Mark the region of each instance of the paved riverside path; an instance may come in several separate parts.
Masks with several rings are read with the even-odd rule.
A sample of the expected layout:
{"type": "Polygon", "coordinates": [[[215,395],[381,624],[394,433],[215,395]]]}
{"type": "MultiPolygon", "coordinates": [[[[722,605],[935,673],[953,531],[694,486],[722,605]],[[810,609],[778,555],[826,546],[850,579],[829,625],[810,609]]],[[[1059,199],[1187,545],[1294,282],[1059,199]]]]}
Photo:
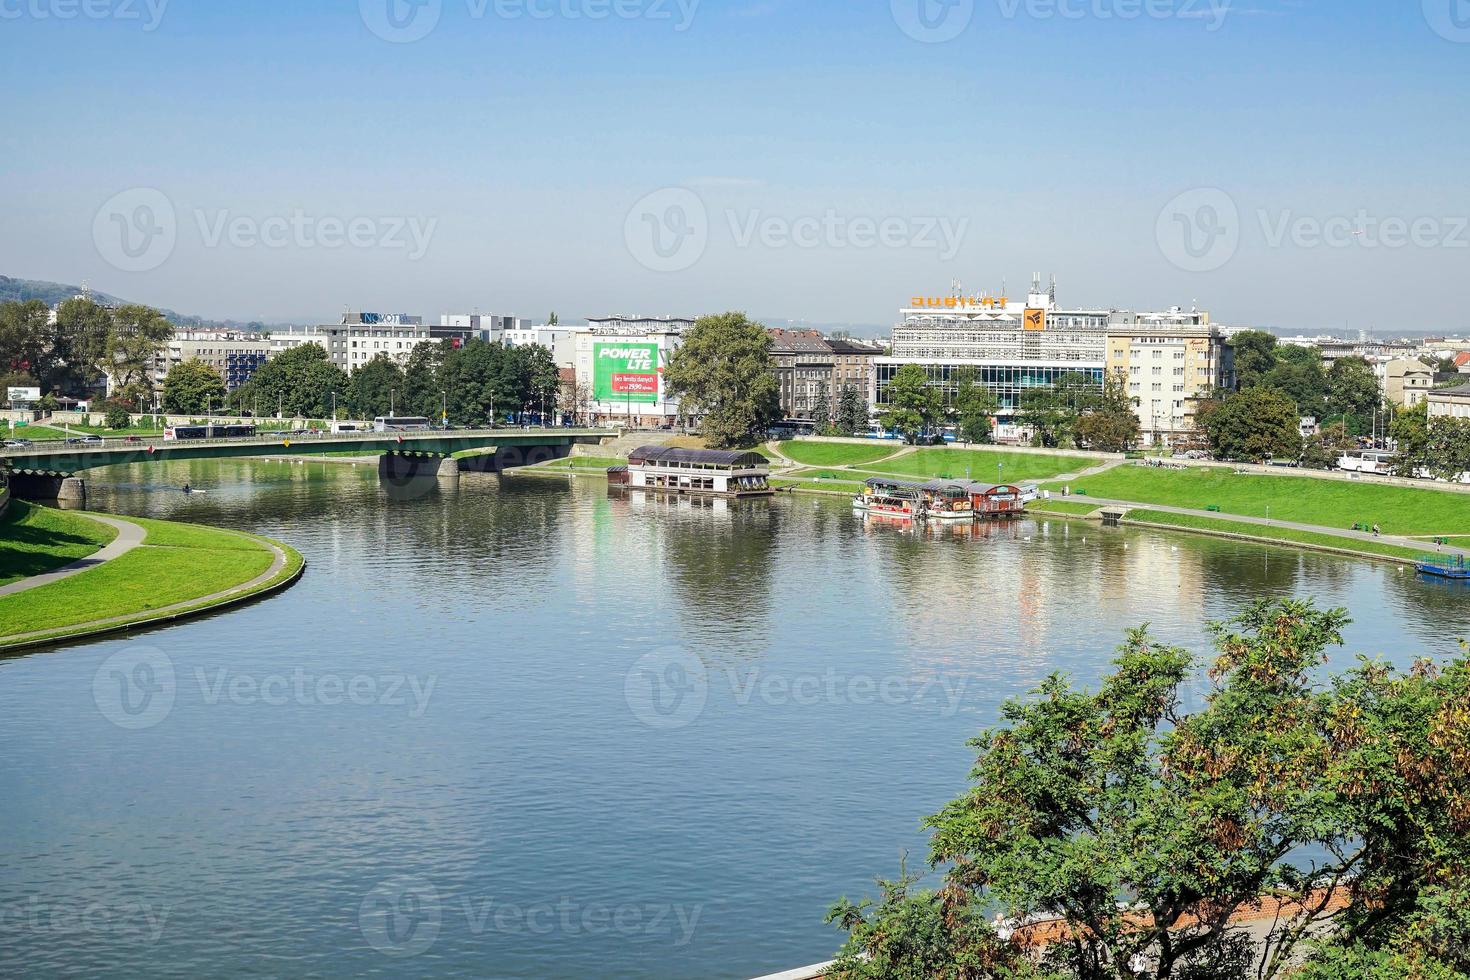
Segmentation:
{"type": "Polygon", "coordinates": [[[91,555],[51,571],[26,578],[0,587],[0,596],[10,595],[53,583],[91,569],[127,553],[143,543],[146,533],[145,529],[139,525],[109,517],[87,514],[78,514],[78,516],[111,526],[119,532],[115,539],[91,555]]]}
{"type": "MultiPolygon", "coordinates": [[[[1278,527],[1339,537],[1346,539],[1389,544],[1428,554],[1429,542],[1406,537],[1387,535],[1374,536],[1371,532],[1357,531],[1303,523],[1275,520],[1157,504],[1075,495],[1064,496],[1054,493],[1051,499],[1055,500],[1097,505],[1099,509],[1118,508],[1129,510],[1150,510],[1182,515],[1215,519],[1257,527],[1278,527]]],[[[1436,553],[1442,554],[1470,556],[1470,551],[1446,545],[1436,553]]],[[[1282,538],[1282,543],[1290,545],[1298,543],[1282,538]]]]}
{"type": "Polygon", "coordinates": [[[266,584],[286,567],[287,554],[273,542],[261,541],[272,551],[273,561],[267,570],[248,581],[213,594],[195,597],[155,609],[139,610],[134,612],[83,623],[0,637],[0,649],[38,639],[61,632],[67,635],[57,637],[58,641],[70,638],[80,639],[88,634],[123,624],[134,623],[141,626],[160,619],[170,619],[176,614],[204,606],[213,606],[266,584]]]}

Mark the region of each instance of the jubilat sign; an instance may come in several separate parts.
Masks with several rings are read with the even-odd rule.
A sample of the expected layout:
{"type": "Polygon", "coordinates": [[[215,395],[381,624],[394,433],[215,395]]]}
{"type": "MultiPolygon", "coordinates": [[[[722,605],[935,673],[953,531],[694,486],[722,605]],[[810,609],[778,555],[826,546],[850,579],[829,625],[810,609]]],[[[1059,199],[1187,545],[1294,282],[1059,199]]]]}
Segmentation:
{"type": "Polygon", "coordinates": [[[975,296],[971,297],[946,296],[942,297],[925,297],[919,296],[911,298],[911,308],[920,309],[1006,309],[1008,297],[975,296]]]}
{"type": "Polygon", "coordinates": [[[596,343],[594,347],[594,398],[602,402],[619,402],[637,404],[655,404],[659,395],[658,343],[596,343]]]}

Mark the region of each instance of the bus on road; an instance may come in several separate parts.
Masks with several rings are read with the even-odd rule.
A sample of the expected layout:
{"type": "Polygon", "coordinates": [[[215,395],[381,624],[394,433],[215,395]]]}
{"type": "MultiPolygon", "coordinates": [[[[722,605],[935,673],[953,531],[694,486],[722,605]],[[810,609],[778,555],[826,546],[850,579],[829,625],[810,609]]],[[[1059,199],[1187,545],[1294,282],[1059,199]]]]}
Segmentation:
{"type": "Polygon", "coordinates": [[[390,417],[376,417],[373,424],[373,431],[378,432],[427,431],[432,428],[430,421],[427,417],[390,417]]]}

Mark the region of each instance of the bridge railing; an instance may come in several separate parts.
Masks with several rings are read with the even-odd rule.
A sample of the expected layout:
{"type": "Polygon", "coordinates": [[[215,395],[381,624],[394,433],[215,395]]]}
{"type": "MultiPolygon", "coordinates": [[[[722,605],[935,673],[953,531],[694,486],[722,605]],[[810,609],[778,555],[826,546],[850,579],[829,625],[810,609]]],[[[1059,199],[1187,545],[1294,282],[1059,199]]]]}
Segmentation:
{"type": "Polygon", "coordinates": [[[299,433],[281,431],[253,436],[174,440],[141,436],[104,438],[101,444],[75,444],[62,441],[35,441],[29,448],[0,450],[0,455],[72,455],[89,450],[129,450],[144,452],[150,447],[172,449],[199,446],[245,445],[252,446],[293,448],[299,443],[324,442],[351,443],[367,443],[402,438],[403,442],[469,438],[545,436],[610,436],[616,433],[607,430],[568,428],[522,428],[503,427],[492,429],[448,429],[379,432],[367,431],[333,433],[326,431],[299,433]]]}

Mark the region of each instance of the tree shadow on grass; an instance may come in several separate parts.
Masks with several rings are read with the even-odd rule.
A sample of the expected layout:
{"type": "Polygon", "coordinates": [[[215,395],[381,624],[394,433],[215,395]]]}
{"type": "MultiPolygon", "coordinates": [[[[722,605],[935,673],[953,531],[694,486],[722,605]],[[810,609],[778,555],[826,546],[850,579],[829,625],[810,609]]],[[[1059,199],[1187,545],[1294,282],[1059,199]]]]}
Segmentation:
{"type": "Polygon", "coordinates": [[[29,577],[62,567],[80,559],[89,551],[98,550],[106,545],[73,533],[10,521],[0,521],[0,586],[11,580],[29,577]],[[65,553],[57,554],[58,549],[65,549],[65,553]]]}

